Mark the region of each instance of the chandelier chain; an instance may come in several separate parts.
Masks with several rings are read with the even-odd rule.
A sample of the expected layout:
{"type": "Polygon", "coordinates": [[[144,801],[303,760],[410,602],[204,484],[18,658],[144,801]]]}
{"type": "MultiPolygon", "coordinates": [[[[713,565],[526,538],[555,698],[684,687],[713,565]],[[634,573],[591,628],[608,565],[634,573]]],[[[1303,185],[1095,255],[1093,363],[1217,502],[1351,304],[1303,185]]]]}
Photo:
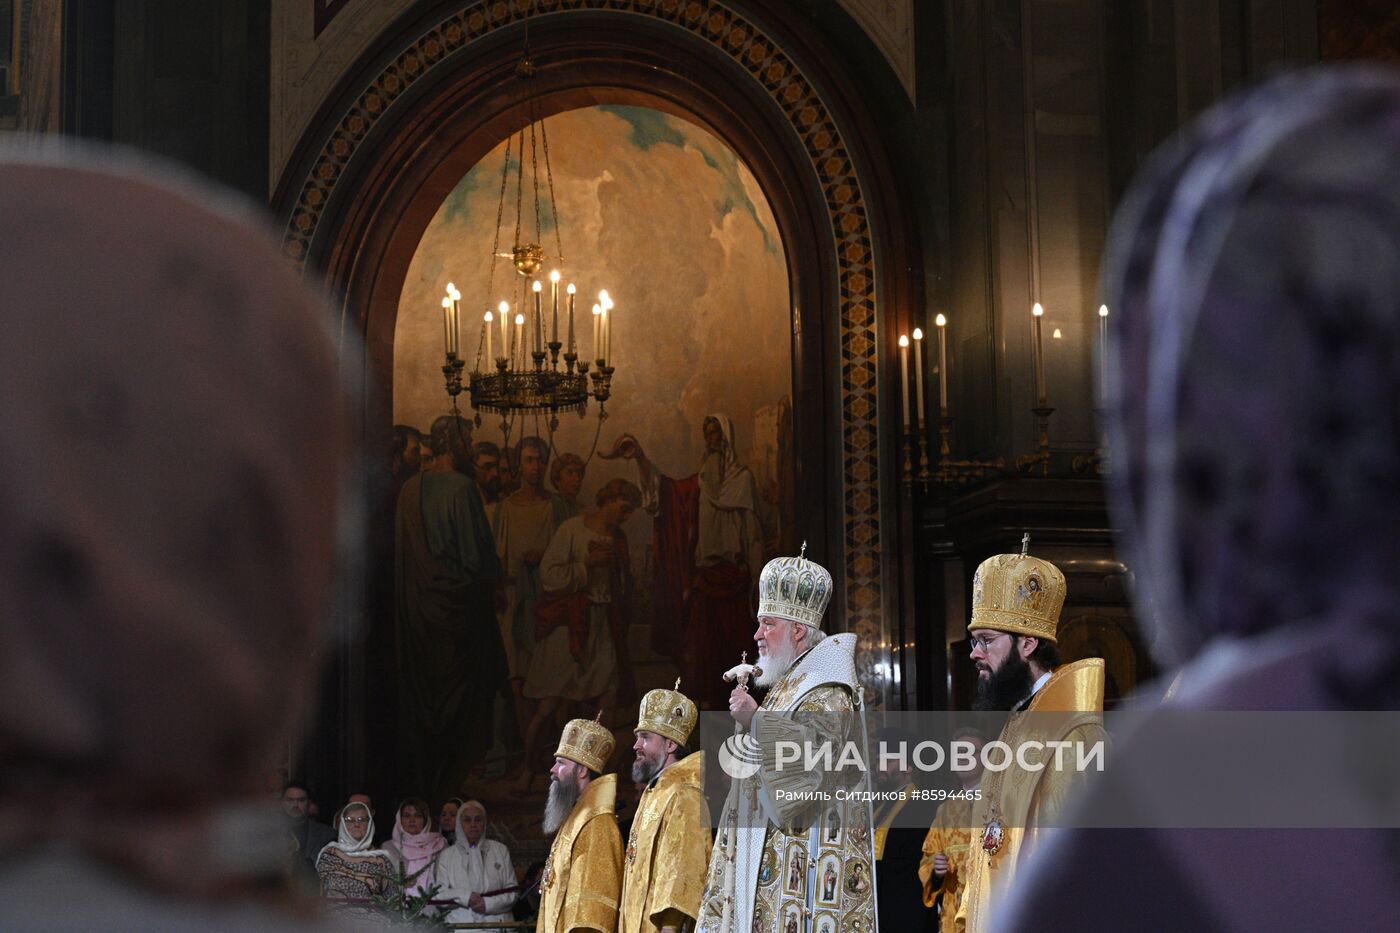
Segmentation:
{"type": "Polygon", "coordinates": [[[525,134],[523,129],[519,136],[519,144],[517,158],[517,177],[516,184],[517,192],[516,219],[514,243],[517,247],[521,245],[521,228],[523,212],[523,164],[525,134]]]}
{"type": "MultiPolygon", "coordinates": [[[[510,140],[508,139],[504,151],[501,178],[501,184],[496,217],[494,238],[489,267],[487,296],[487,302],[491,301],[494,294],[494,276],[496,265],[500,256],[500,242],[502,221],[508,183],[510,156],[510,140]]],[[[503,346],[501,356],[507,355],[506,350],[503,346]]]]}
{"type": "Polygon", "coordinates": [[[562,247],[561,225],[559,222],[548,140],[545,122],[541,119],[539,128],[546,170],[547,184],[556,237],[557,262],[562,271],[566,264],[562,247]]]}
{"type": "Polygon", "coordinates": [[[532,180],[534,193],[535,223],[535,240],[537,244],[543,245],[539,180],[537,157],[537,143],[536,122],[538,118],[537,102],[532,98],[530,115],[532,119],[530,130],[532,180]]]}

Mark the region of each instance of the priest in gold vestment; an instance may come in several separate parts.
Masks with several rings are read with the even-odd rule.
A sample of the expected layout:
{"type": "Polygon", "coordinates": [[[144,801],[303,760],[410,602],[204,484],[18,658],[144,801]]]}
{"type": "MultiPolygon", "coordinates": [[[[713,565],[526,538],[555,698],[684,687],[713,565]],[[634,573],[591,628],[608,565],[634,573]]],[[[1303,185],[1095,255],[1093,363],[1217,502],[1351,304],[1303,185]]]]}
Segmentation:
{"type": "Polygon", "coordinates": [[[704,798],[703,753],[684,754],[698,716],[696,704],[679,692],[678,680],[675,690],[653,689],[641,699],[632,780],[646,785],[633,820],[625,854],[618,933],[677,933],[692,930],[699,912],[711,842],[707,805],[704,798]]]}
{"type": "MultiPolygon", "coordinates": [[[[978,674],[977,710],[1008,710],[1011,714],[998,739],[1014,750],[1029,742],[1041,742],[1039,761],[1026,755],[1026,763],[1043,765],[1034,771],[1014,761],[1006,770],[988,772],[981,781],[981,798],[974,803],[967,872],[958,919],[969,933],[983,933],[991,928],[998,904],[1003,902],[1038,835],[1047,831],[1078,775],[1073,767],[1057,767],[1053,761],[1059,751],[1045,744],[1064,741],[1087,752],[1107,741],[1103,725],[1104,661],[1097,657],[1061,665],[1056,642],[1059,618],[1067,594],[1064,576],[1052,563],[1027,555],[1029,536],[1024,537],[1022,554],[996,555],[981,563],[974,577],[972,617],[968,627],[978,674]]],[[[1077,761],[1077,749],[1064,757],[1067,762],[1077,761]]]]}
{"type": "Polygon", "coordinates": [[[719,823],[697,929],[705,933],[787,933],[873,933],[876,927],[874,859],[869,774],[863,772],[855,784],[841,769],[779,764],[780,742],[831,744],[840,749],[854,742],[863,761],[868,761],[861,695],[855,668],[855,634],[824,635],[819,626],[833,586],[826,569],[800,557],[771,560],[761,574],[756,640],[759,650],[759,673],[743,664],[725,676],[755,673],[758,686],[769,688],[760,707],[742,683],[730,694],[730,712],[743,733],[728,741],[751,751],[737,765],[721,753],[720,764],[733,779],[719,823]]]}
{"type": "MultiPolygon", "coordinates": [[[[972,835],[972,811],[975,798],[968,797],[949,797],[940,804],[933,822],[924,839],[918,873],[924,905],[931,908],[942,898],[939,916],[939,933],[954,933],[960,928],[956,921],[967,877],[972,835]]],[[[980,756],[973,767],[958,774],[964,792],[978,791],[982,773],[980,756]]],[[[972,741],[979,753],[983,744],[981,734],[970,730],[962,735],[954,735],[955,740],[972,741]]]]}
{"type": "Polygon", "coordinates": [[[602,774],[615,743],[611,732],[599,723],[578,718],[566,724],[555,757],[544,821],[545,834],[555,834],[541,881],[541,897],[536,933],[615,932],[617,923],[622,871],[622,844],[614,812],[617,779],[615,774],[602,774]]]}

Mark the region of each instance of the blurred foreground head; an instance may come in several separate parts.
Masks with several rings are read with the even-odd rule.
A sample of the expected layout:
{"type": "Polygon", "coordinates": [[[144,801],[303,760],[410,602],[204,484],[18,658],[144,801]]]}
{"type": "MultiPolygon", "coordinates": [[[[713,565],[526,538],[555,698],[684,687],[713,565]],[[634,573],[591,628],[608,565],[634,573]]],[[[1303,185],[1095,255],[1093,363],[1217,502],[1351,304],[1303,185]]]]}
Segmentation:
{"type": "Polygon", "coordinates": [[[311,686],[334,566],[339,467],[344,461],[339,368],[318,303],[264,233],[218,193],[195,186],[168,187],[132,165],[11,153],[0,155],[0,535],[0,846],[11,852],[40,841],[69,843],[156,880],[178,879],[197,887],[227,869],[230,836],[219,825],[230,804],[256,797],[268,767],[311,686]]]}
{"type": "Polygon", "coordinates": [[[1400,88],[1400,77],[1387,69],[1349,68],[1285,75],[1217,106],[1157,153],[1129,191],[1113,227],[1104,271],[1113,330],[1110,387],[1116,515],[1139,578],[1141,603],[1158,622],[1157,647],[1173,663],[1191,658],[1210,642],[1268,639],[1315,655],[1314,671],[1279,687],[1311,702],[1325,697],[1344,705],[1393,705],[1400,662],[1400,627],[1393,622],[1400,601],[1400,401],[1400,88]]]}

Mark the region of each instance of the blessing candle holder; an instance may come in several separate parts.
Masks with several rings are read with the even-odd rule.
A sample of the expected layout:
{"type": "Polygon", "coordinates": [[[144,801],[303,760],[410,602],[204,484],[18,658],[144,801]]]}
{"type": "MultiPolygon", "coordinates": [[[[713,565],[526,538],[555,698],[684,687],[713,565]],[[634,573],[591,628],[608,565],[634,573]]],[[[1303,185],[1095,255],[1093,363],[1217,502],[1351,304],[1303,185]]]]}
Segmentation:
{"type": "Polygon", "coordinates": [[[1048,432],[1048,422],[1055,409],[1042,402],[1040,406],[1032,409],[1032,413],[1036,416],[1038,429],[1037,453],[1016,458],[1015,464],[1017,471],[1034,473],[1038,470],[1043,477],[1049,477],[1050,457],[1050,446],[1048,432]]]}

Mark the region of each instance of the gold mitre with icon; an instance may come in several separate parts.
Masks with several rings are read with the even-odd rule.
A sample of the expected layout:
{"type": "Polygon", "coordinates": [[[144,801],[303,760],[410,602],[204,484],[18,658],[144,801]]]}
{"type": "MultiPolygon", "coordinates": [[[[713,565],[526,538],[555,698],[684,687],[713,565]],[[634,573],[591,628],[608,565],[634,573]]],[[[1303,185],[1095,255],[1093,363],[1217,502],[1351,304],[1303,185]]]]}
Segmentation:
{"type": "Polygon", "coordinates": [[[768,562],[760,575],[758,615],[784,618],[820,629],[823,616],[833,591],[832,577],[825,568],[805,558],[806,543],[804,542],[799,556],[777,558],[768,562]]]}
{"type": "Polygon", "coordinates": [[[597,720],[575,719],[569,721],[564,727],[559,745],[554,756],[568,759],[584,766],[594,772],[601,773],[605,771],[607,762],[613,753],[615,742],[612,733],[597,720]]]}
{"type": "Polygon", "coordinates": [[[680,680],[678,678],[674,689],[655,689],[648,692],[641,701],[636,732],[647,731],[660,735],[681,745],[685,745],[697,721],[698,713],[696,705],[679,691],[680,680]]]}
{"type": "Polygon", "coordinates": [[[1066,598],[1066,583],[1063,573],[1051,562],[1028,555],[1029,534],[1022,538],[1022,553],[994,555],[982,562],[975,573],[973,584],[973,607],[968,630],[990,629],[1056,642],[1060,614],[1066,598]]]}

